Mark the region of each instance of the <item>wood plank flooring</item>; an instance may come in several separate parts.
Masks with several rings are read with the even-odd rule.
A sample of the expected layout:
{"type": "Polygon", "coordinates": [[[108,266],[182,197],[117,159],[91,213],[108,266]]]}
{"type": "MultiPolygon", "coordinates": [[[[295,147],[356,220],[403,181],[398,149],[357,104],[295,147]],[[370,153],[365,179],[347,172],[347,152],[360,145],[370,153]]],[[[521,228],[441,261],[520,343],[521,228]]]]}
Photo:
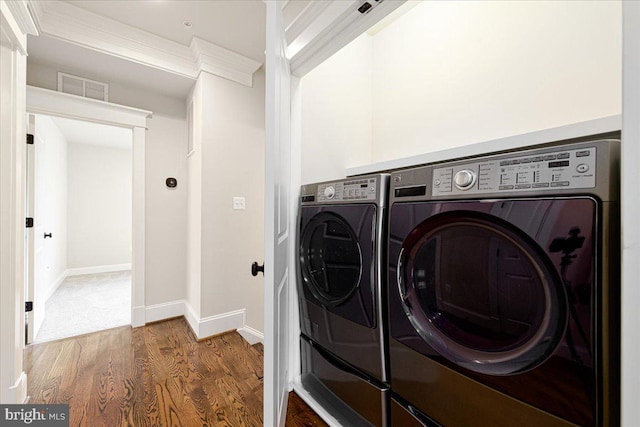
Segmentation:
{"type": "MultiPolygon", "coordinates": [[[[178,318],[133,329],[128,326],[57,341],[29,346],[25,351],[25,366],[28,376],[28,391],[31,403],[66,403],[70,405],[70,426],[136,426],[184,426],[262,426],[263,356],[261,349],[251,346],[237,333],[231,333],[198,342],[183,318],[178,318]]],[[[326,425],[299,397],[291,393],[287,426],[322,426],[326,425]]]]}

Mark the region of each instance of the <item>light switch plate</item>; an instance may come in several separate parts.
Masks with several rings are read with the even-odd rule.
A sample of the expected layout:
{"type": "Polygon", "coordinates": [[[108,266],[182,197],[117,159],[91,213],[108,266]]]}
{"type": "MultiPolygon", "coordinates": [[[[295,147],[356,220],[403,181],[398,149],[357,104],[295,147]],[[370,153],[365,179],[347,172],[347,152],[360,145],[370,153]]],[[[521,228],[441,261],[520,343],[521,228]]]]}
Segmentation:
{"type": "Polygon", "coordinates": [[[245,210],[245,198],[243,197],[233,197],[233,209],[236,210],[245,210]]]}

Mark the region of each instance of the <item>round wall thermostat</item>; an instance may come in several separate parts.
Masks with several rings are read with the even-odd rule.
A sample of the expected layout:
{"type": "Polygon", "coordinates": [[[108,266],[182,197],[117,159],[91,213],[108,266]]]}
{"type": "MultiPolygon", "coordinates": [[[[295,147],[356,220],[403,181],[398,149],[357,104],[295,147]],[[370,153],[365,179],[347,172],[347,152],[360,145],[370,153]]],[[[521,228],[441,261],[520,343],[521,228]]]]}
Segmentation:
{"type": "Polygon", "coordinates": [[[174,188],[177,186],[177,182],[176,178],[170,177],[166,179],[166,186],[169,188],[174,188]]]}

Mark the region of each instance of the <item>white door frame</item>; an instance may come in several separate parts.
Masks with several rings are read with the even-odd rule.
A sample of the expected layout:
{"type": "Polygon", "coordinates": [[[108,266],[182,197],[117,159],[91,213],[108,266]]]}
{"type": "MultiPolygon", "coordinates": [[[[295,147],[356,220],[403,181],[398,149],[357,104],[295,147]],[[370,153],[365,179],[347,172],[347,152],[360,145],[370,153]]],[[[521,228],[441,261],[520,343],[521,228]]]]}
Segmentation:
{"type": "Polygon", "coordinates": [[[133,184],[132,193],[133,201],[132,243],[133,249],[132,268],[131,323],[133,327],[143,326],[146,322],[145,313],[145,143],[145,133],[147,126],[147,119],[153,115],[151,111],[80,97],[46,89],[31,86],[27,86],[26,109],[28,113],[49,115],[74,119],[127,128],[132,129],[132,154],[133,162],[132,166],[133,184]]]}
{"type": "Polygon", "coordinates": [[[637,164],[640,159],[640,123],[637,119],[640,115],[640,3],[626,0],[623,4],[623,67],[622,102],[621,186],[622,242],[622,280],[621,311],[622,315],[621,352],[621,426],[640,425],[640,407],[637,403],[637,397],[640,392],[640,366],[637,362],[640,358],[640,345],[637,340],[639,323],[637,313],[637,306],[640,301],[640,288],[637,284],[640,273],[640,226],[637,219],[637,215],[640,208],[640,193],[637,186],[637,164]]]}
{"type": "Polygon", "coordinates": [[[27,33],[33,33],[35,29],[25,3],[0,1],[0,44],[1,48],[0,73],[0,90],[2,94],[0,101],[0,364],[2,371],[0,378],[0,402],[14,404],[24,402],[27,396],[27,377],[23,370],[22,353],[24,342],[24,238],[25,223],[23,192],[24,172],[24,150],[26,123],[24,91],[26,76],[26,45],[27,33]]]}

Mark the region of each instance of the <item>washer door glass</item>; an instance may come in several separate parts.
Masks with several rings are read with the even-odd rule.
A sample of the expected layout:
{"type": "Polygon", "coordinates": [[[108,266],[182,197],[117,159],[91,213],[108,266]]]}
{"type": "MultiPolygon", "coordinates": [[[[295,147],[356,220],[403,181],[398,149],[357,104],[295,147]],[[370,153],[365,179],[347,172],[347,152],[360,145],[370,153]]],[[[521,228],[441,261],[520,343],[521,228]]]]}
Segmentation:
{"type": "Polygon", "coordinates": [[[300,259],[303,279],[316,298],[326,305],[335,306],[342,304],[355,292],[360,282],[362,271],[362,255],[360,245],[354,232],[347,222],[337,214],[328,212],[321,212],[313,217],[305,228],[302,239],[300,259]]]}
{"type": "Polygon", "coordinates": [[[435,215],[416,226],[404,242],[398,260],[398,287],[405,312],[419,335],[439,353],[454,363],[477,372],[494,375],[507,375],[526,371],[540,364],[553,352],[565,329],[567,320],[566,297],[560,279],[545,253],[525,234],[504,220],[483,213],[467,211],[453,211],[435,215]]]}

